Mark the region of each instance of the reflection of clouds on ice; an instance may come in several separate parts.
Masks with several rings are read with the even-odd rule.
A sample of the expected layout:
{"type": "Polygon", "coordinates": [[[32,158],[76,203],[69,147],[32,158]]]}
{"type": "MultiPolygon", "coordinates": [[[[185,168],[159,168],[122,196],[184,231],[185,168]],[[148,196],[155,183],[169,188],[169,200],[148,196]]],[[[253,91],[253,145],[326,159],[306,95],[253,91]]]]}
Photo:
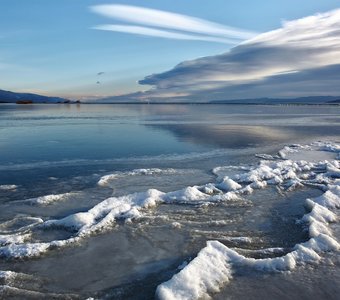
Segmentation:
{"type": "Polygon", "coordinates": [[[194,124],[173,124],[169,125],[152,125],[153,127],[170,131],[180,138],[193,143],[208,145],[217,145],[221,147],[230,148],[249,147],[249,145],[259,145],[273,141],[282,141],[287,140],[293,136],[294,136],[294,132],[286,128],[271,128],[267,126],[262,126],[256,125],[252,126],[242,125],[226,125],[222,124],[218,125],[206,124],[202,125],[194,124]]]}

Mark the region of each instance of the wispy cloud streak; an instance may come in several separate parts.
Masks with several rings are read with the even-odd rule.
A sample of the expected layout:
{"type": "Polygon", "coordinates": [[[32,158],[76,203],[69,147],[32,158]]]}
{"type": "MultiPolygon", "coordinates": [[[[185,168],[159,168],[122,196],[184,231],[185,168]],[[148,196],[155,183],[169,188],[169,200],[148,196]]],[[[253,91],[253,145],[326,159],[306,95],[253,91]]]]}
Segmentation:
{"type": "Polygon", "coordinates": [[[121,25],[114,25],[109,24],[105,25],[99,25],[92,28],[95,29],[107,31],[121,32],[133,34],[149,36],[163,38],[167,39],[190,40],[205,41],[222,43],[229,44],[237,44],[238,41],[230,39],[215,37],[199,35],[193,35],[177,32],[163,30],[146,27],[141,26],[121,25]]]}
{"type": "Polygon", "coordinates": [[[235,28],[197,18],[179,14],[158,10],[134,6],[122,5],[97,5],[90,8],[93,12],[103,16],[130,23],[142,25],[138,26],[110,24],[95,26],[94,29],[105,30],[109,30],[150,36],[177,39],[198,40],[235,44],[247,39],[250,39],[258,34],[254,32],[235,28]]]}

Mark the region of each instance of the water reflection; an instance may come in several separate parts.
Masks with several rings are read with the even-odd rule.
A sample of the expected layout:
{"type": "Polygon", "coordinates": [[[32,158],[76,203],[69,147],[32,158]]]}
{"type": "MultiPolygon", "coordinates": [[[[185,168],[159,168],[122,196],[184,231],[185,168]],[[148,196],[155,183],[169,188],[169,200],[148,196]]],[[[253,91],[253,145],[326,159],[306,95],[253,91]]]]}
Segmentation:
{"type": "Polygon", "coordinates": [[[274,144],[283,143],[299,143],[304,140],[317,139],[330,138],[337,139],[340,134],[340,126],[279,126],[275,127],[269,126],[260,126],[256,125],[252,126],[242,125],[204,124],[158,124],[149,126],[170,132],[176,136],[178,140],[201,145],[207,145],[224,148],[233,149],[264,146],[270,143],[274,144]]]}
{"type": "Polygon", "coordinates": [[[11,163],[43,160],[48,161],[79,159],[111,159],[119,157],[146,156],[207,151],[217,148],[233,149],[260,146],[287,142],[296,143],[311,137],[340,136],[340,107],[316,106],[258,106],[236,105],[85,105],[6,105],[0,105],[0,163],[11,163]]]}
{"type": "Polygon", "coordinates": [[[219,147],[235,149],[237,148],[254,147],[271,142],[281,142],[293,138],[293,139],[298,135],[293,131],[286,128],[272,128],[264,126],[225,125],[206,124],[202,125],[194,124],[175,124],[173,125],[152,125],[150,126],[172,132],[178,139],[191,143],[202,145],[211,145],[219,147]]]}

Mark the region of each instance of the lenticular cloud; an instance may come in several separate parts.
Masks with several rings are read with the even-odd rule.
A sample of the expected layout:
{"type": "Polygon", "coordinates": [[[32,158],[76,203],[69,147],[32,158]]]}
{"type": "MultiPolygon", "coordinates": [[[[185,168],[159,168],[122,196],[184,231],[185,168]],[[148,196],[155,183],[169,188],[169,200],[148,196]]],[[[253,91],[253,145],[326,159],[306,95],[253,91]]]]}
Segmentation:
{"type": "Polygon", "coordinates": [[[237,44],[241,41],[254,37],[256,33],[249,31],[231,27],[197,18],[179,14],[158,10],[134,6],[122,5],[98,5],[90,7],[92,11],[103,16],[126,22],[141,25],[135,26],[119,24],[108,24],[95,26],[94,29],[105,30],[157,37],[185,40],[198,40],[223,43],[232,44],[237,44]]]}

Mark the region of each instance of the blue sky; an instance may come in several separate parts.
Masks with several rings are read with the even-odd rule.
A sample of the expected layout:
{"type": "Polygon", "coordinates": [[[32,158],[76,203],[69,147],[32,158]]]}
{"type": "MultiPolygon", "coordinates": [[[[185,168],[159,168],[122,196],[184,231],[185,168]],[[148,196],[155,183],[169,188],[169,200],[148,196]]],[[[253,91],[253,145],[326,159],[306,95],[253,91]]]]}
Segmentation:
{"type": "MultiPolygon", "coordinates": [[[[174,72],[169,72],[179,63],[201,57],[218,55],[225,52],[247,39],[247,35],[267,32],[282,27],[282,21],[299,19],[311,15],[336,9],[339,5],[339,1],[302,0],[298,1],[288,0],[283,1],[251,0],[228,1],[222,0],[206,1],[196,0],[118,1],[60,0],[0,0],[0,89],[30,92],[76,98],[81,97],[99,97],[119,95],[149,90],[152,85],[154,90],[162,89],[162,94],[167,87],[180,95],[191,95],[193,87],[181,89],[168,84],[168,78],[174,78],[174,72]],[[204,41],[146,36],[117,31],[138,30],[142,27],[154,30],[161,30],[160,35],[169,30],[172,35],[201,36],[202,32],[185,31],[181,28],[171,28],[155,23],[135,20],[139,15],[132,10],[135,6],[159,10],[201,19],[200,22],[210,21],[214,23],[213,27],[224,29],[230,27],[240,32],[232,43],[228,44],[229,37],[223,37],[227,42],[210,40],[213,35],[203,32],[204,36],[210,37],[204,41]],[[167,76],[167,85],[156,76],[149,80],[142,79],[151,74],[166,74],[161,76],[167,76]],[[112,5],[112,15],[96,9],[101,5],[112,5]],[[118,14],[118,5],[126,5],[127,9],[118,14]],[[98,30],[110,28],[100,26],[115,25],[114,30],[98,30]],[[97,72],[106,72],[100,76],[97,72]],[[139,79],[143,85],[138,84],[139,79]]],[[[326,65],[315,64],[307,67],[309,74],[315,69],[326,65]]],[[[218,86],[218,92],[215,87],[214,92],[223,94],[225,86],[218,86]]],[[[285,72],[292,70],[283,67],[279,75],[285,72]]],[[[267,89],[266,93],[271,96],[271,91],[267,89]]],[[[266,79],[273,74],[265,74],[266,79]]],[[[144,13],[142,9],[141,19],[144,13]]]]}

